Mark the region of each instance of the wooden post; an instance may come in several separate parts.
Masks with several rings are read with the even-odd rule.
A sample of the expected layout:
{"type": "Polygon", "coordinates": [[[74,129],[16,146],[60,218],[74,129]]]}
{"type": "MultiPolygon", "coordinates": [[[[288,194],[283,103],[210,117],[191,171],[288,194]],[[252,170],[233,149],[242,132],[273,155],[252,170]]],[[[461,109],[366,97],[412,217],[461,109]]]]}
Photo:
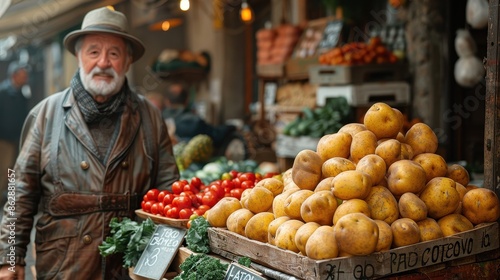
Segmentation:
{"type": "Polygon", "coordinates": [[[500,197],[500,176],[499,172],[500,162],[500,116],[499,71],[499,62],[498,64],[500,45],[500,40],[498,30],[500,28],[499,21],[499,0],[489,0],[489,16],[487,46],[486,77],[485,123],[484,161],[484,186],[489,189],[494,190],[500,197]]]}

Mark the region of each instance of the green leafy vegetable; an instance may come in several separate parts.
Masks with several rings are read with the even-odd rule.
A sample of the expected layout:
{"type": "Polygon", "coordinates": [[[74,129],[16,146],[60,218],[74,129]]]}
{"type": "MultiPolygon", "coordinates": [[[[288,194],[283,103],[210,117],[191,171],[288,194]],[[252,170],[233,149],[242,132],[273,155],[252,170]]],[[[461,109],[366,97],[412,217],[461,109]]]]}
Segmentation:
{"type": "Polygon", "coordinates": [[[197,280],[201,279],[208,280],[217,280],[224,279],[227,270],[230,264],[221,263],[220,260],[209,256],[205,254],[192,254],[179,266],[182,271],[179,275],[174,278],[174,280],[197,280]]]}
{"type": "Polygon", "coordinates": [[[191,225],[187,232],[185,239],[186,240],[187,248],[196,253],[209,253],[210,251],[209,241],[208,234],[207,230],[210,225],[203,216],[199,216],[191,221],[191,225]]]}
{"type": "Polygon", "coordinates": [[[127,268],[135,266],[143,252],[156,228],[156,226],[153,221],[149,218],[141,223],[139,223],[128,218],[123,218],[121,221],[115,217],[110,222],[110,236],[106,237],[106,238],[99,247],[100,254],[105,257],[117,253],[123,253],[123,266],[127,268]]]}
{"type": "Polygon", "coordinates": [[[238,264],[248,267],[250,267],[251,263],[251,259],[247,257],[242,257],[238,259],[238,264]]]}

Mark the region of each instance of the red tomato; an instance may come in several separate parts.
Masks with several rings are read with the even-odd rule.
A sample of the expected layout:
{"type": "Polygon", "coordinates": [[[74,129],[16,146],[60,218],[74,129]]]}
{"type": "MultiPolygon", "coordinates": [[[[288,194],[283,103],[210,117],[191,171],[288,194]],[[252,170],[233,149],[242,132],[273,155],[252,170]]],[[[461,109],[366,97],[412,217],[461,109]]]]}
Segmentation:
{"type": "Polygon", "coordinates": [[[143,206],[142,209],[144,211],[150,213],[151,211],[151,207],[153,204],[153,202],[151,201],[146,201],[143,206]]]}
{"type": "Polygon", "coordinates": [[[200,192],[198,191],[200,190],[196,187],[189,184],[188,184],[184,186],[183,189],[184,192],[188,191],[194,193],[200,192]]]}
{"type": "Polygon", "coordinates": [[[154,215],[159,214],[159,206],[157,202],[152,204],[150,209],[151,213],[152,214],[154,215]]]}
{"type": "Polygon", "coordinates": [[[165,207],[163,202],[159,202],[157,203],[158,207],[158,214],[164,216],[164,207],[165,207]]]}
{"type": "Polygon", "coordinates": [[[190,208],[192,205],[190,196],[186,196],[179,196],[174,198],[172,204],[174,207],[178,207],[180,209],[186,208],[190,208]]]}
{"type": "Polygon", "coordinates": [[[172,208],[173,207],[172,204],[168,204],[164,206],[164,211],[163,209],[164,216],[168,216],[167,215],[168,210],[172,208]]]}
{"type": "Polygon", "coordinates": [[[192,179],[191,177],[190,185],[198,189],[201,187],[202,183],[201,179],[197,177],[193,177],[192,179]]]}
{"type": "Polygon", "coordinates": [[[174,196],[174,194],[172,193],[169,193],[165,194],[163,201],[162,201],[164,205],[167,205],[172,203],[174,196]]]}
{"type": "Polygon", "coordinates": [[[203,205],[201,205],[196,209],[202,212],[202,214],[198,216],[202,216],[205,212],[211,208],[210,206],[202,204],[203,205]]]}
{"type": "Polygon", "coordinates": [[[218,201],[219,200],[217,196],[214,192],[210,190],[210,191],[205,192],[202,199],[202,204],[206,205],[210,207],[213,207],[218,201]]]}
{"type": "Polygon", "coordinates": [[[220,198],[224,197],[225,193],[225,192],[224,188],[220,185],[211,184],[209,188],[211,192],[212,190],[218,198],[220,198]]]}
{"type": "Polygon", "coordinates": [[[164,198],[166,194],[171,193],[169,190],[161,190],[158,195],[157,197],[157,201],[159,202],[163,202],[164,198]]]}
{"type": "Polygon", "coordinates": [[[166,217],[176,219],[180,218],[179,217],[179,208],[175,207],[171,207],[167,212],[166,217]]]}
{"type": "Polygon", "coordinates": [[[256,178],[255,174],[250,172],[244,172],[246,173],[242,173],[238,178],[239,178],[241,182],[246,181],[250,181],[254,182],[256,178]]]}
{"type": "Polygon", "coordinates": [[[242,190],[243,189],[253,188],[255,184],[255,182],[250,180],[245,180],[247,181],[242,181],[241,186],[242,190]]]}
{"type": "Polygon", "coordinates": [[[190,229],[192,221],[193,220],[189,220],[186,225],[187,229],[190,229]]]}
{"type": "Polygon", "coordinates": [[[177,181],[172,184],[172,192],[175,194],[179,194],[183,191],[184,187],[186,184],[181,181],[177,181]]]}
{"type": "Polygon", "coordinates": [[[229,172],[232,177],[233,178],[237,178],[239,174],[239,172],[235,170],[232,170],[229,172]]]}
{"type": "Polygon", "coordinates": [[[241,199],[241,195],[244,190],[245,189],[239,188],[235,188],[230,191],[231,196],[237,198],[237,199],[241,199]]]}
{"type": "Polygon", "coordinates": [[[241,187],[241,183],[242,181],[238,178],[234,178],[233,180],[232,178],[233,188],[239,188],[241,187]]]}
{"type": "Polygon", "coordinates": [[[204,193],[200,192],[201,193],[196,193],[195,195],[197,198],[197,202],[200,204],[202,204],[202,200],[204,193]]]}
{"type": "Polygon", "coordinates": [[[184,208],[179,211],[179,218],[182,219],[189,219],[192,214],[193,214],[193,211],[189,208],[184,208]]]}
{"type": "Polygon", "coordinates": [[[157,201],[158,193],[159,195],[159,190],[157,189],[151,189],[149,190],[148,190],[146,194],[148,201],[157,201]]]}
{"type": "Polygon", "coordinates": [[[148,201],[148,198],[146,193],[143,197],[143,201],[148,201]]]}
{"type": "Polygon", "coordinates": [[[223,179],[221,185],[224,189],[228,188],[230,189],[234,188],[234,184],[232,180],[228,179],[224,180],[223,179]]]}
{"type": "Polygon", "coordinates": [[[258,180],[259,181],[263,178],[261,173],[255,173],[255,180],[258,180]]]}

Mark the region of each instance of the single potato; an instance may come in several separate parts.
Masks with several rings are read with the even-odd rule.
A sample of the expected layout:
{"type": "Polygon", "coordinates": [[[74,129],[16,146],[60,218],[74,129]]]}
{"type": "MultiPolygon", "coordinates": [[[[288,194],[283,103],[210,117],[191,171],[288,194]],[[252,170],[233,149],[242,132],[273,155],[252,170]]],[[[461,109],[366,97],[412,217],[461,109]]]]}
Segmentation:
{"type": "Polygon", "coordinates": [[[300,226],[295,235],[295,243],[300,253],[305,256],[306,254],[306,244],[308,240],[315,230],[321,226],[320,224],[313,222],[308,222],[300,226]]]}
{"type": "Polygon", "coordinates": [[[379,220],[374,220],[376,223],[379,229],[379,236],[377,244],[375,251],[377,252],[386,251],[390,249],[391,249],[393,239],[391,226],[387,223],[383,221],[379,220]]]}
{"type": "Polygon", "coordinates": [[[401,196],[405,193],[409,192],[417,194],[422,191],[425,186],[426,182],[426,174],[424,169],[417,163],[411,160],[399,160],[390,166],[387,172],[388,189],[397,197],[401,196]]]}
{"type": "Polygon", "coordinates": [[[375,150],[377,146],[377,138],[375,134],[369,130],[365,130],[358,133],[353,136],[350,148],[350,159],[355,163],[359,162],[364,156],[371,154],[375,154],[375,150]]]}
{"type": "Polygon", "coordinates": [[[388,168],[394,163],[402,159],[403,159],[401,152],[402,152],[402,143],[395,139],[388,139],[378,145],[375,151],[375,154],[379,156],[385,161],[387,169],[388,168]]]}
{"type": "Polygon", "coordinates": [[[429,217],[425,219],[417,222],[418,227],[419,225],[420,233],[420,238],[421,242],[423,242],[433,240],[444,237],[443,233],[440,226],[439,225],[435,219],[429,217]]]}
{"type": "Polygon", "coordinates": [[[393,248],[395,248],[415,244],[420,242],[420,230],[417,224],[414,220],[407,218],[401,218],[391,223],[391,227],[393,235],[393,248]]]}
{"type": "Polygon", "coordinates": [[[305,199],[301,206],[300,212],[302,220],[307,223],[310,222],[315,222],[321,225],[333,225],[333,216],[337,208],[337,200],[331,191],[322,191],[318,192],[315,192],[310,196],[305,199]]]}
{"type": "Polygon", "coordinates": [[[321,169],[323,164],[323,161],[319,155],[314,151],[305,149],[299,152],[295,158],[292,168],[292,179],[298,187],[302,189],[313,190],[317,185],[321,181],[322,177],[321,169]]]}
{"type": "Polygon", "coordinates": [[[332,181],[334,177],[327,177],[323,179],[318,183],[318,184],[314,190],[314,192],[325,191],[331,191],[333,187],[332,182],[332,181]]]}
{"type": "Polygon", "coordinates": [[[448,166],[447,171],[446,177],[447,177],[465,186],[467,186],[470,182],[470,178],[469,174],[467,170],[464,166],[457,164],[452,164],[448,166]]]}
{"type": "Polygon", "coordinates": [[[356,165],[350,160],[345,158],[339,157],[334,157],[325,161],[322,166],[322,176],[325,178],[330,177],[334,177],[343,172],[349,170],[354,170],[356,169],[356,165]]]}
{"type": "Polygon", "coordinates": [[[319,260],[335,258],[338,256],[338,243],[335,237],[334,230],[333,226],[320,226],[310,235],[307,241],[305,248],[305,255],[310,258],[315,260],[319,260]]]}
{"type": "Polygon", "coordinates": [[[245,208],[241,208],[231,213],[227,219],[227,229],[232,232],[245,236],[245,228],[249,220],[254,214],[249,210],[245,208]]]}
{"type": "Polygon", "coordinates": [[[363,123],[367,129],[371,131],[375,134],[378,139],[385,138],[395,138],[402,129],[403,123],[400,114],[387,104],[385,103],[379,102],[372,105],[364,115],[363,123]]]}
{"type": "Polygon", "coordinates": [[[426,173],[426,182],[427,182],[436,177],[445,177],[447,173],[448,169],[447,163],[443,157],[437,154],[431,153],[421,153],[413,158],[413,160],[422,166],[426,173]]]}
{"type": "Polygon", "coordinates": [[[286,198],[283,205],[284,207],[284,211],[287,216],[293,219],[302,220],[301,213],[301,206],[305,200],[309,197],[314,194],[314,192],[310,190],[308,190],[302,189],[291,194],[286,198]]]}
{"type": "Polygon", "coordinates": [[[463,197],[462,213],[468,219],[475,225],[482,223],[491,222],[497,221],[500,217],[500,202],[498,197],[495,192],[489,189],[483,188],[477,188],[468,191],[463,197]]]}
{"type": "Polygon", "coordinates": [[[359,132],[367,130],[364,124],[358,123],[347,123],[338,130],[338,132],[341,132],[351,134],[349,135],[353,136],[359,132]]]}
{"type": "Polygon", "coordinates": [[[343,202],[342,204],[338,205],[337,209],[334,214],[333,219],[333,224],[335,225],[341,217],[351,213],[361,213],[371,218],[371,211],[369,206],[367,202],[363,200],[359,199],[351,199],[343,202]]]}
{"type": "Polygon", "coordinates": [[[409,218],[417,222],[423,220],[427,218],[427,206],[416,194],[409,192],[402,194],[398,202],[398,206],[401,217],[405,218],[409,218]]]}
{"type": "Polygon", "coordinates": [[[351,142],[352,142],[352,138],[351,134],[343,132],[338,132],[333,134],[329,134],[322,136],[318,142],[316,150],[318,154],[324,162],[325,161],[334,157],[338,157],[349,158],[351,142]]]}
{"type": "Polygon", "coordinates": [[[432,129],[428,125],[424,123],[416,123],[410,127],[410,128],[406,133],[404,142],[412,147],[414,156],[424,153],[435,153],[438,147],[438,139],[436,135],[432,129]]]}
{"type": "Polygon", "coordinates": [[[340,250],[341,251],[351,255],[367,255],[375,252],[377,246],[379,235],[379,229],[377,223],[372,219],[361,213],[351,213],[340,218],[334,227],[334,235],[340,250]]]}
{"type": "Polygon", "coordinates": [[[268,243],[272,245],[275,245],[275,240],[277,228],[283,223],[286,221],[290,220],[291,219],[287,216],[276,217],[273,221],[272,220],[268,226],[268,243]]]}
{"type": "Polygon", "coordinates": [[[241,202],[237,198],[231,197],[225,197],[220,200],[210,209],[206,211],[207,215],[206,214],[206,219],[209,224],[214,227],[227,227],[226,223],[229,216],[230,215],[237,210],[242,208],[241,202]]]}
{"type": "Polygon", "coordinates": [[[266,211],[271,208],[274,200],[274,195],[272,191],[264,187],[253,187],[249,193],[243,205],[243,207],[251,211],[255,214],[266,211]]]}
{"type": "Polygon", "coordinates": [[[437,221],[443,233],[444,237],[450,236],[461,232],[473,229],[473,224],[464,216],[460,214],[450,214],[441,218],[437,221]]]}
{"type": "Polygon", "coordinates": [[[356,170],[360,171],[370,176],[372,181],[372,185],[377,185],[384,180],[386,174],[387,168],[384,159],[379,156],[375,154],[371,154],[363,157],[356,165],[356,170]]]}
{"type": "Polygon", "coordinates": [[[275,196],[282,193],[284,188],[284,185],[282,181],[272,177],[270,178],[265,178],[256,183],[254,187],[263,187],[269,190],[273,193],[273,196],[275,196]]]}
{"type": "Polygon", "coordinates": [[[275,246],[282,249],[289,250],[296,253],[300,252],[295,242],[295,236],[299,228],[304,225],[304,222],[299,220],[292,219],[287,221],[286,221],[280,225],[276,231],[275,246]]]}
{"type": "Polygon", "coordinates": [[[285,211],[285,200],[293,193],[302,190],[299,188],[295,188],[297,189],[291,189],[287,190],[280,194],[275,197],[272,204],[272,210],[276,218],[287,215],[285,211]]]}
{"type": "Polygon", "coordinates": [[[381,186],[374,186],[368,196],[365,200],[369,207],[371,215],[370,217],[375,220],[381,220],[385,222],[390,225],[393,222],[398,219],[400,214],[398,208],[398,203],[396,199],[392,193],[385,187],[381,186]]]}
{"type": "Polygon", "coordinates": [[[437,177],[430,180],[426,185],[424,189],[420,194],[420,199],[426,204],[428,212],[428,216],[437,220],[447,215],[452,213],[456,210],[459,205],[460,201],[460,196],[455,186],[455,181],[449,178],[445,177],[437,177]]]}
{"type": "Polygon", "coordinates": [[[345,200],[356,198],[363,199],[367,197],[371,190],[372,186],[372,182],[370,176],[360,171],[354,170],[349,170],[341,173],[336,176],[332,181],[333,187],[332,192],[335,197],[345,200]]]}
{"type": "Polygon", "coordinates": [[[269,224],[275,219],[273,213],[267,212],[262,212],[254,215],[249,219],[245,228],[245,236],[250,239],[266,243],[268,242],[268,232],[269,224]]]}

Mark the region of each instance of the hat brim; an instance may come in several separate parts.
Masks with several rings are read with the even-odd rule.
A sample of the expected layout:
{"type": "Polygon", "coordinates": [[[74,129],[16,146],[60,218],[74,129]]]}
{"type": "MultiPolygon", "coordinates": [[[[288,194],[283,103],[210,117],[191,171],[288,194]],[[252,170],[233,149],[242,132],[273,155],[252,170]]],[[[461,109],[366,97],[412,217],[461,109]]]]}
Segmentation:
{"type": "Polygon", "coordinates": [[[84,35],[91,34],[101,33],[114,35],[120,37],[121,37],[130,43],[132,50],[132,62],[136,61],[142,57],[145,51],[144,44],[137,38],[131,35],[122,32],[110,30],[109,29],[91,28],[90,27],[83,30],[78,30],[71,32],[64,37],[63,43],[66,49],[71,53],[76,56],[75,44],[76,44],[78,38],[84,35]]]}

